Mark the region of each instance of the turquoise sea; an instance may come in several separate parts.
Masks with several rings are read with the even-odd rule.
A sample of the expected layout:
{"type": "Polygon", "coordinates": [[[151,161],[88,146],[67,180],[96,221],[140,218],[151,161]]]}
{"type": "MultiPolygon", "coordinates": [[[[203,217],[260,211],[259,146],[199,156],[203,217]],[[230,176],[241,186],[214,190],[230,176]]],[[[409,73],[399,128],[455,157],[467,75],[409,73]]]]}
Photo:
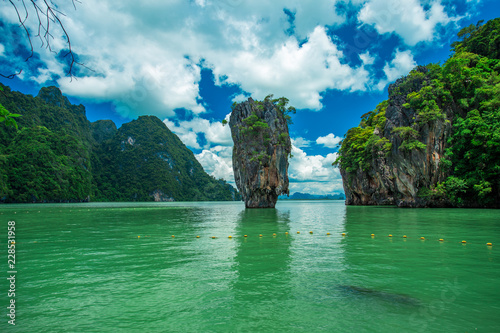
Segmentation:
{"type": "Polygon", "coordinates": [[[279,201],[276,209],[246,210],[242,202],[148,203],[113,203],[14,205],[0,205],[0,241],[1,245],[0,298],[1,303],[0,332],[436,332],[500,332],[500,211],[468,209],[400,209],[392,207],[346,207],[342,201],[279,201]],[[8,221],[15,221],[15,262],[14,271],[8,264],[8,221]],[[15,299],[15,326],[8,323],[9,305],[15,299]],[[8,295],[11,275],[15,275],[15,298],[8,295]]]}

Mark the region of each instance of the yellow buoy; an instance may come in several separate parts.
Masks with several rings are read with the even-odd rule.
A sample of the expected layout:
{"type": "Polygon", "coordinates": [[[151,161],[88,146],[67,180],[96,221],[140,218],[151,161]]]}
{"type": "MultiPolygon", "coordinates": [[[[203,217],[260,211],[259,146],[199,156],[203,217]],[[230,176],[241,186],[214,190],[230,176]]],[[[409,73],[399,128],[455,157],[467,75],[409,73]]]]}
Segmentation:
{"type": "Polygon", "coordinates": [[[308,232],[311,234],[313,234],[313,231],[308,232]]]}
{"type": "Polygon", "coordinates": [[[376,234],[371,234],[371,237],[374,237],[375,235],[376,234]]]}
{"type": "Polygon", "coordinates": [[[297,231],[297,234],[300,234],[300,231],[297,231]]]}
{"type": "Polygon", "coordinates": [[[244,237],[247,237],[247,235],[244,235],[244,237]]]}
{"type": "Polygon", "coordinates": [[[230,235],[227,237],[231,239],[233,237],[230,235]]]}
{"type": "Polygon", "coordinates": [[[392,237],[392,234],[389,234],[388,237],[392,237]]]}
{"type": "Polygon", "coordinates": [[[465,244],[467,242],[464,240],[462,240],[462,243],[465,244]]]}
{"type": "Polygon", "coordinates": [[[342,233],[342,236],[346,236],[346,233],[342,233]]]}
{"type": "Polygon", "coordinates": [[[420,237],[421,240],[425,240],[425,237],[420,237]]]}
{"type": "Polygon", "coordinates": [[[273,233],[273,236],[276,236],[276,233],[273,233]]]}
{"type": "Polygon", "coordinates": [[[443,242],[445,240],[443,239],[439,239],[440,242],[443,242]]]}
{"type": "Polygon", "coordinates": [[[175,235],[170,236],[173,238],[175,238],[175,235]]]}
{"type": "Polygon", "coordinates": [[[264,235],[260,234],[259,233],[259,237],[262,237],[264,235]]]}
{"type": "Polygon", "coordinates": [[[290,233],[286,232],[284,233],[287,235],[290,233]]]}
{"type": "Polygon", "coordinates": [[[492,243],[486,243],[487,246],[492,246],[492,243]]]}
{"type": "Polygon", "coordinates": [[[217,237],[213,236],[210,238],[214,239],[217,237]]]}
{"type": "Polygon", "coordinates": [[[403,238],[407,238],[407,235],[403,235],[403,238]]]}
{"type": "Polygon", "coordinates": [[[197,234],[196,238],[200,238],[199,234],[198,236],[197,234]]]}
{"type": "Polygon", "coordinates": [[[329,231],[328,233],[327,231],[327,235],[330,235],[329,231]]]}
{"type": "Polygon", "coordinates": [[[140,238],[140,234],[139,236],[136,237],[140,238]]]}

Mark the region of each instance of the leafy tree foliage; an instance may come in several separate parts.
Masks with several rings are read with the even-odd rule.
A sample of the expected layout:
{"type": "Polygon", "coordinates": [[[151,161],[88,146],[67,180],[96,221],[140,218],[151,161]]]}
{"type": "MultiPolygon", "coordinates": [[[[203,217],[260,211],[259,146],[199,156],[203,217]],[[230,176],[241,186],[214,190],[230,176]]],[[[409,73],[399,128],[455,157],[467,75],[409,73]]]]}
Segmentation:
{"type": "Polygon", "coordinates": [[[456,53],[464,52],[468,52],[494,59],[500,59],[500,19],[489,20],[486,24],[482,25],[484,21],[480,21],[475,25],[471,24],[470,26],[464,28],[458,33],[458,37],[462,39],[461,41],[453,42],[451,46],[456,53]]]}
{"type": "Polygon", "coordinates": [[[410,151],[416,149],[425,149],[427,146],[418,140],[419,135],[418,131],[411,127],[403,126],[405,127],[396,127],[392,129],[391,133],[396,135],[400,137],[403,141],[399,148],[401,150],[406,151],[410,151]]]}
{"type": "Polygon", "coordinates": [[[263,102],[265,103],[269,102],[275,105],[276,107],[281,113],[285,118],[288,124],[289,125],[293,124],[291,114],[295,114],[296,112],[296,108],[292,106],[287,106],[289,102],[289,99],[285,97],[281,97],[276,99],[273,99],[274,94],[271,94],[266,96],[263,102]]]}
{"type": "MultiPolygon", "coordinates": [[[[4,122],[6,126],[11,126],[16,128],[17,130],[18,126],[14,118],[16,118],[20,116],[19,114],[15,114],[11,113],[1,104],[0,105],[0,123],[4,122]]],[[[4,87],[0,86],[0,92],[3,92],[3,88],[4,87]]]]}
{"type": "Polygon", "coordinates": [[[70,201],[84,201],[91,192],[92,177],[90,171],[89,152],[82,142],[67,134],[63,135],[55,133],[42,126],[26,127],[21,130],[7,150],[8,155],[5,165],[7,169],[11,195],[19,202],[47,202],[70,201]]]}

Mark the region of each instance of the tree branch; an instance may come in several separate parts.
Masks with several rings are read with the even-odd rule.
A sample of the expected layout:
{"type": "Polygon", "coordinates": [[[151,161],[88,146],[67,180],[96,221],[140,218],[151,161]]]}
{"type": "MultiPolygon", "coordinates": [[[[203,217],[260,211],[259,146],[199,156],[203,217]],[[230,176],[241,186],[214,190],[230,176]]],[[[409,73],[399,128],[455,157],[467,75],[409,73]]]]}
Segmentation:
{"type": "MultiPolygon", "coordinates": [[[[78,61],[76,55],[74,54],[69,34],[60,18],[62,16],[66,16],[64,13],[57,9],[57,7],[52,1],[40,0],[29,0],[36,14],[36,19],[38,22],[38,33],[33,37],[38,37],[41,42],[41,47],[46,47],[50,52],[57,53],[51,49],[51,41],[55,38],[51,33],[51,29],[59,27],[62,31],[68,47],[68,52],[62,57],[64,58],[69,57],[69,68],[66,73],[72,80],[74,77],[74,66],[78,65],[82,66],[91,71],[91,69],[78,61]],[[43,5],[39,5],[40,1],[43,5]]],[[[26,23],[29,17],[29,11],[26,5],[26,0],[20,0],[25,12],[25,17],[23,18],[18,7],[13,0],[9,0],[10,4],[14,7],[20,25],[23,29],[30,45],[30,54],[25,61],[27,61],[33,56],[34,52],[32,41],[32,37],[26,23]]],[[[0,74],[3,78],[13,78],[21,73],[22,69],[18,73],[7,75],[0,74]]],[[[72,0],[73,7],[76,9],[76,2],[81,3],[79,0],[72,0]]]]}
{"type": "Polygon", "coordinates": [[[24,29],[28,39],[28,40],[30,44],[31,52],[30,56],[24,61],[28,61],[33,55],[33,47],[30,34],[26,26],[25,27],[25,22],[28,17],[28,12],[24,2],[24,0],[22,0],[22,2],[26,12],[26,17],[23,21],[16,5],[14,4],[12,0],[9,0],[10,4],[11,3],[15,10],[18,17],[18,19],[22,28],[24,29]]]}
{"type": "Polygon", "coordinates": [[[16,73],[8,75],[4,75],[0,73],[0,76],[8,79],[12,79],[17,76],[21,74],[22,73],[22,69],[17,73],[16,73]]]}

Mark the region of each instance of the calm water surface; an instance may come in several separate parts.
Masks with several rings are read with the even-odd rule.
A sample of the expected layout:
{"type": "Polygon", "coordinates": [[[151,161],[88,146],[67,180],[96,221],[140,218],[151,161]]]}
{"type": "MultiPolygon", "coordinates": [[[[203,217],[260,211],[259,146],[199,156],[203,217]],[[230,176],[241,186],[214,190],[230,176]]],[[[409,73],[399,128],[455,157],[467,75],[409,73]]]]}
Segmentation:
{"type": "Polygon", "coordinates": [[[189,203],[25,205],[0,206],[0,234],[2,269],[0,273],[1,332],[500,332],[500,210],[400,209],[389,207],[347,207],[340,201],[280,201],[274,210],[245,210],[242,203],[189,203]],[[16,327],[7,324],[8,289],[7,276],[7,222],[16,220],[16,327]]]}

